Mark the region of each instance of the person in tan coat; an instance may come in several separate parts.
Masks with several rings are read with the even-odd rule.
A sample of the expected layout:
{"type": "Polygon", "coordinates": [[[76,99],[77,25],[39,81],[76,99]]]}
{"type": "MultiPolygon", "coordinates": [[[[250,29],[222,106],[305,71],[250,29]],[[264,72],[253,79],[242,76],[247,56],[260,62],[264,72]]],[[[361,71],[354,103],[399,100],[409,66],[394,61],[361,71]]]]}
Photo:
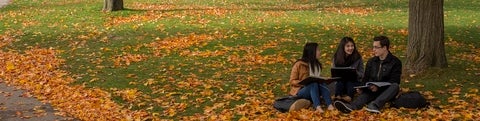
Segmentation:
{"type": "MultiPolygon", "coordinates": [[[[311,76],[320,76],[320,74],[322,67],[321,63],[318,61],[318,57],[320,57],[320,51],[317,43],[307,43],[304,48],[302,58],[297,61],[294,65],[291,72],[290,79],[289,83],[291,88],[289,94],[313,102],[313,106],[316,110],[316,112],[320,113],[325,112],[321,109],[320,102],[320,97],[322,96],[328,106],[328,110],[333,110],[332,101],[331,102],[330,92],[325,83],[312,83],[305,85],[298,84],[303,80],[311,76]]],[[[297,108],[301,106],[295,106],[297,105],[304,105],[299,102],[299,100],[292,105],[297,108]]]]}

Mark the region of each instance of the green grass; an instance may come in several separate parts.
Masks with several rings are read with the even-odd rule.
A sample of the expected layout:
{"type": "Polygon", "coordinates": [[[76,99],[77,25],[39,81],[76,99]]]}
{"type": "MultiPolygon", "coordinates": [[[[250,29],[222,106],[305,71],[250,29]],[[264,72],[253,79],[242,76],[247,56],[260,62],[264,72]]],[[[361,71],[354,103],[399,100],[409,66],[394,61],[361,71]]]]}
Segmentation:
{"type": "MultiPolygon", "coordinates": [[[[277,96],[287,95],[281,87],[287,84],[291,67],[294,59],[299,58],[303,44],[307,41],[320,42],[322,52],[327,54],[321,61],[328,69],[334,49],[331,45],[335,46],[339,39],[344,36],[352,36],[357,42],[360,50],[364,50],[365,59],[371,56],[369,52],[373,36],[386,35],[391,38],[394,45],[406,46],[407,36],[397,32],[408,27],[408,0],[380,1],[356,0],[352,1],[336,0],[323,1],[319,0],[229,0],[221,2],[186,0],[155,1],[151,0],[124,1],[129,10],[107,13],[101,13],[102,1],[87,1],[83,0],[65,1],[58,0],[40,1],[15,0],[10,6],[0,9],[0,34],[8,32],[19,32],[24,34],[14,34],[19,40],[1,49],[20,51],[35,47],[63,50],[60,56],[66,60],[64,69],[70,72],[77,80],[75,84],[84,84],[90,87],[98,87],[111,92],[111,88],[122,89],[137,88],[145,95],[152,96],[141,100],[151,103],[151,99],[161,98],[167,93],[175,92],[190,94],[188,99],[183,100],[178,97],[166,98],[172,101],[193,104],[176,116],[190,116],[198,113],[202,114],[205,107],[223,101],[221,95],[214,95],[208,98],[198,95],[205,87],[178,87],[175,83],[192,78],[197,79],[208,85],[215,85],[211,89],[218,94],[232,93],[242,89],[241,86],[246,86],[252,91],[258,93],[271,90],[277,96]],[[142,47],[138,50],[126,48],[133,47],[154,42],[156,38],[176,37],[180,34],[187,35],[191,33],[202,34],[211,34],[217,31],[228,37],[214,39],[203,44],[175,51],[162,57],[153,57],[153,50],[147,47],[142,47]],[[263,50],[254,47],[262,56],[280,54],[289,60],[287,63],[279,63],[260,65],[236,65],[227,61],[230,55],[237,53],[241,56],[246,56],[246,51],[236,49],[243,46],[253,46],[258,47],[273,41],[279,43],[276,47],[263,50]],[[236,9],[228,10],[231,14],[218,15],[202,14],[205,10],[200,9],[186,10],[159,10],[151,11],[132,8],[137,3],[156,5],[174,5],[178,7],[213,7],[228,8],[233,5],[236,9]],[[111,26],[106,25],[112,18],[129,17],[135,15],[147,15],[150,13],[172,15],[154,20],[139,20],[111,26]],[[115,67],[111,59],[126,54],[124,53],[149,55],[148,59],[138,62],[132,62],[131,65],[115,67]],[[184,50],[199,51],[210,51],[221,50],[224,46],[231,49],[224,55],[209,57],[186,57],[178,54],[184,50]],[[323,9],[329,7],[354,7],[373,8],[367,15],[341,14],[323,9]],[[158,83],[147,86],[143,85],[147,79],[155,79],[158,83]],[[305,9],[284,6],[313,6],[305,9]],[[161,87],[165,93],[152,93],[161,87]],[[195,103],[195,99],[205,99],[204,103],[195,103]],[[35,24],[24,26],[25,22],[34,22],[35,24]],[[100,41],[104,37],[109,38],[107,42],[100,41]],[[201,24],[201,19],[209,21],[205,24],[201,24]],[[82,35],[89,37],[85,39],[77,38],[82,35]],[[101,50],[105,48],[112,49],[108,51],[101,50]],[[255,77],[249,81],[247,77],[255,77]],[[175,68],[169,70],[170,65],[175,68]],[[222,76],[215,76],[218,72],[222,76]],[[168,76],[175,80],[168,80],[168,76]],[[228,72],[229,68],[235,71],[228,72]],[[136,76],[126,77],[132,74],[136,76]]],[[[453,57],[458,53],[472,53],[470,48],[446,46],[450,67],[443,69],[432,69],[412,78],[405,76],[402,87],[423,91],[433,91],[434,95],[444,104],[450,95],[438,93],[435,91],[458,86],[448,82],[455,78],[466,91],[470,88],[479,88],[480,84],[476,82],[475,71],[467,71],[466,68],[478,68],[479,62],[464,60],[453,57]],[[423,84],[425,88],[416,88],[415,84],[423,84]]],[[[458,1],[448,0],[445,3],[445,35],[454,41],[479,48],[480,30],[478,24],[480,2],[473,0],[458,1]]],[[[228,109],[245,102],[244,98],[252,95],[245,94],[241,100],[229,101],[228,109]]],[[[391,50],[404,61],[405,57],[405,47],[391,50]]],[[[154,109],[149,111],[161,113],[166,109],[159,105],[154,105],[154,109]]],[[[116,101],[123,105],[131,105],[119,97],[114,97],[116,101]]],[[[143,109],[147,106],[134,106],[133,109],[143,109]]],[[[328,71],[323,71],[323,75],[328,75],[328,71]]]]}

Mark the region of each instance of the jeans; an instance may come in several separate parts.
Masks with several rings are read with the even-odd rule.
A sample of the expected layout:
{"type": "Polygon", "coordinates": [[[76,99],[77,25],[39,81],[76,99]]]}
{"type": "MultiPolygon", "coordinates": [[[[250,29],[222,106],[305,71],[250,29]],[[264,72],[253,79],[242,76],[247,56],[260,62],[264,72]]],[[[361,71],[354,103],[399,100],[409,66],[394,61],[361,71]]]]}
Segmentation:
{"type": "Polygon", "coordinates": [[[313,102],[314,109],[315,108],[318,106],[320,106],[320,97],[321,95],[327,105],[333,104],[332,103],[330,95],[330,92],[325,83],[311,83],[307,85],[306,85],[297,92],[297,96],[300,98],[307,99],[313,102]]]}
{"type": "Polygon", "coordinates": [[[391,101],[397,95],[399,91],[399,85],[395,83],[392,83],[392,85],[384,87],[380,87],[378,91],[374,92],[373,92],[368,89],[363,89],[362,95],[361,93],[351,104],[353,109],[356,110],[361,109],[365,104],[369,103],[375,106],[379,109],[382,109],[385,104],[387,101],[391,101]]]}
{"type": "Polygon", "coordinates": [[[356,91],[355,91],[354,87],[359,85],[359,82],[355,81],[338,81],[336,82],[335,91],[335,96],[339,96],[346,95],[352,98],[353,100],[354,95],[356,91]]]}

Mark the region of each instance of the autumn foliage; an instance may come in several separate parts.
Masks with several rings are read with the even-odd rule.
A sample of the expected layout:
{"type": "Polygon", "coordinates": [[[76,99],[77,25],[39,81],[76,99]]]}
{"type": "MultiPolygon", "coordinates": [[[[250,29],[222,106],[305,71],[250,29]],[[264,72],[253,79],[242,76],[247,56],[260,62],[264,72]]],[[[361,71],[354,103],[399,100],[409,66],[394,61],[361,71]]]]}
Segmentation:
{"type": "Polygon", "coordinates": [[[327,111],[322,114],[315,114],[312,108],[285,113],[278,112],[272,106],[274,99],[286,95],[289,89],[288,80],[292,64],[300,57],[303,44],[309,41],[318,42],[322,53],[320,59],[325,68],[321,75],[328,76],[332,56],[339,39],[345,35],[354,38],[364,61],[371,57],[371,37],[382,34],[392,38],[391,52],[403,59],[405,54],[407,32],[405,8],[386,8],[382,3],[391,3],[401,7],[403,1],[374,1],[375,6],[364,5],[373,2],[366,0],[356,7],[352,1],[337,2],[323,2],[325,6],[306,0],[284,0],[232,1],[226,0],[199,4],[190,0],[160,1],[152,2],[147,0],[133,1],[126,1],[125,7],[131,10],[108,13],[96,13],[101,1],[83,0],[59,1],[36,0],[34,1],[13,1],[12,5],[19,6],[33,11],[22,11],[13,6],[0,11],[0,33],[0,82],[26,90],[29,94],[45,103],[49,103],[58,111],[57,115],[66,115],[82,120],[159,120],[163,119],[180,120],[348,120],[480,120],[480,95],[476,78],[480,73],[480,51],[477,41],[470,38],[469,31],[478,30],[477,22],[459,15],[454,11],[446,12],[446,24],[453,21],[460,24],[450,26],[469,26],[468,31],[459,28],[449,28],[446,43],[449,50],[447,54],[452,67],[447,70],[434,70],[430,73],[415,75],[403,75],[402,80],[402,91],[419,90],[433,105],[426,109],[397,109],[388,107],[379,114],[371,114],[364,110],[355,111],[350,114],[342,114],[337,111],[327,111]],[[68,5],[75,6],[68,9],[63,8],[68,5]],[[36,11],[44,12],[40,17],[36,11]]]}
{"type": "MultiPolygon", "coordinates": [[[[57,51],[50,49],[32,49],[26,51],[22,54],[15,52],[0,52],[0,78],[4,79],[6,83],[17,86],[28,91],[38,99],[51,104],[61,112],[60,115],[70,115],[83,120],[122,120],[145,119],[152,119],[152,116],[158,116],[161,114],[129,110],[113,102],[109,93],[97,88],[86,88],[81,85],[70,85],[74,81],[66,71],[59,69],[65,61],[56,57],[57,51]]],[[[275,120],[279,119],[290,120],[319,120],[323,119],[336,120],[428,120],[436,119],[440,120],[449,119],[476,119],[480,118],[479,112],[480,96],[478,95],[478,89],[470,89],[464,94],[459,93],[462,89],[458,87],[447,91],[455,95],[448,99],[449,105],[435,105],[428,109],[421,110],[409,109],[395,109],[391,108],[387,109],[380,114],[370,114],[365,111],[355,111],[349,115],[341,114],[337,111],[327,112],[324,114],[316,114],[312,111],[306,109],[298,111],[286,113],[278,113],[272,106],[275,95],[271,92],[264,92],[252,93],[253,90],[237,90],[236,92],[224,94],[221,97],[223,101],[216,103],[212,106],[208,106],[204,109],[204,113],[199,115],[183,117],[184,120],[230,120],[236,115],[240,115],[242,120],[262,119],[263,120],[275,120]],[[237,105],[231,108],[226,108],[227,102],[241,99],[240,95],[247,95],[245,103],[237,105]],[[467,100],[463,100],[458,97],[464,96],[467,100]]],[[[183,103],[171,103],[165,102],[160,99],[153,100],[158,103],[166,103],[171,107],[166,109],[162,115],[174,116],[179,112],[183,112],[189,104],[183,103]]],[[[127,101],[132,103],[137,101],[141,93],[135,89],[129,89],[125,90],[119,90],[115,92],[127,101]]],[[[199,94],[205,96],[211,96],[214,92],[207,90],[199,94]]],[[[150,79],[145,85],[156,83],[150,79]]],[[[435,98],[430,94],[426,92],[427,98],[435,98]]],[[[188,83],[185,85],[191,85],[196,83],[188,83]]],[[[213,88],[207,85],[206,89],[213,88]]]]}
{"type": "Polygon", "coordinates": [[[56,51],[49,49],[33,49],[23,52],[26,54],[21,54],[14,52],[0,52],[0,78],[4,79],[5,83],[13,85],[26,90],[36,98],[44,102],[50,103],[54,107],[60,111],[59,115],[69,115],[84,120],[123,120],[140,119],[148,117],[148,113],[140,111],[134,111],[126,110],[111,100],[111,94],[108,93],[100,89],[90,89],[80,85],[70,85],[74,80],[69,76],[68,72],[58,69],[64,64],[64,60],[56,57],[56,51]]]}

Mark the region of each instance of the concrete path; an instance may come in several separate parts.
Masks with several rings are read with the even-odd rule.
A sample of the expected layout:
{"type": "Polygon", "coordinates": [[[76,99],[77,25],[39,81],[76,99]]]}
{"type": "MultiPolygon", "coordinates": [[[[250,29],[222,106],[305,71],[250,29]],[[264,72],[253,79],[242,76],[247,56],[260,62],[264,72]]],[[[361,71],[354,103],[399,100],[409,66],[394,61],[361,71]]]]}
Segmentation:
{"type": "Polygon", "coordinates": [[[9,3],[9,0],[0,0],[0,8],[1,8],[9,3]]]}
{"type": "Polygon", "coordinates": [[[73,120],[73,118],[68,118],[60,116],[55,115],[56,111],[50,105],[41,103],[41,102],[27,94],[22,90],[16,89],[12,86],[8,86],[0,79],[0,120],[3,121],[44,121],[67,120],[73,120]]]}

